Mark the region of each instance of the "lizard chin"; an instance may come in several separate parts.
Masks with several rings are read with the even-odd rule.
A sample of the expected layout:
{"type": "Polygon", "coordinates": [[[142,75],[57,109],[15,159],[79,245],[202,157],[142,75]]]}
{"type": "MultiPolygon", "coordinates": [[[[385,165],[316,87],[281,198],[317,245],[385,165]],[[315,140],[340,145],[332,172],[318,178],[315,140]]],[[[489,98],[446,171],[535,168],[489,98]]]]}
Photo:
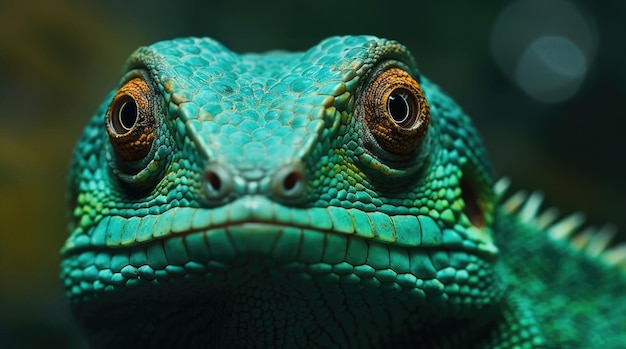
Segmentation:
{"type": "MultiPolygon", "coordinates": [[[[394,338],[407,338],[401,334],[427,332],[421,325],[427,318],[429,328],[463,322],[465,317],[474,315],[476,307],[484,308],[491,306],[489,298],[476,298],[469,301],[470,294],[464,295],[461,283],[470,281],[474,276],[454,272],[452,266],[442,267],[443,262],[462,270],[473,270],[460,266],[463,261],[476,266],[482,276],[488,271],[488,262],[460,256],[465,253],[425,248],[409,248],[370,241],[330,231],[324,232],[258,222],[246,222],[198,232],[183,234],[124,249],[124,255],[139,256],[144,253],[147,260],[159,264],[158,249],[165,249],[167,262],[162,269],[132,266],[139,260],[131,260],[129,265],[114,273],[122,278],[98,291],[84,292],[79,302],[73,302],[73,309],[96,348],[129,344],[120,339],[135,338],[137,345],[149,347],[169,347],[184,337],[190,346],[197,344],[219,347],[260,347],[286,342],[286,348],[328,341],[326,330],[332,329],[333,336],[349,336],[385,346],[395,344],[387,341],[394,338]],[[155,330],[164,326],[173,330],[167,333],[155,330]],[[352,326],[365,320],[367,325],[363,327],[352,326]],[[303,343],[291,343],[295,338],[303,343]]],[[[112,256],[110,260],[115,268],[119,256],[112,256]]],[[[489,291],[495,294],[502,291],[495,287],[489,291]]],[[[471,327],[484,320],[476,319],[471,327]]]]}

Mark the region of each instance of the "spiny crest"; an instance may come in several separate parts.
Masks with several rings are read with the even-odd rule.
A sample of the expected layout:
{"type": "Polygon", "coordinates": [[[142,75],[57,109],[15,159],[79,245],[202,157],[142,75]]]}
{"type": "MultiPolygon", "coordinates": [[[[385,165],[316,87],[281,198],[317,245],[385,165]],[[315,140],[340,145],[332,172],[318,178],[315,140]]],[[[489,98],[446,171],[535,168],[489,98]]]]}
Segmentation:
{"type": "Polygon", "coordinates": [[[541,205],[543,201],[543,195],[540,191],[528,192],[521,190],[505,198],[505,194],[510,185],[510,179],[503,177],[495,183],[494,188],[495,195],[505,211],[516,215],[519,221],[528,224],[546,232],[552,240],[566,240],[572,248],[581,252],[592,258],[597,259],[609,265],[615,266],[626,272],[626,243],[611,245],[612,241],[617,229],[613,224],[606,224],[600,228],[590,227],[584,227],[585,216],[579,212],[565,216],[559,220],[559,210],[553,207],[541,210],[541,205]]]}

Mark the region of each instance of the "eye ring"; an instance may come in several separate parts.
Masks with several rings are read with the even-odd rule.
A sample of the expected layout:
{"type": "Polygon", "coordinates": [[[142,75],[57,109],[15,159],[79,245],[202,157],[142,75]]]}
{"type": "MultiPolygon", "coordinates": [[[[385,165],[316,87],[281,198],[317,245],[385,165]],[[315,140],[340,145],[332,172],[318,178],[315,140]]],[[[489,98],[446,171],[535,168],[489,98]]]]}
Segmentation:
{"type": "Polygon", "coordinates": [[[380,149],[391,154],[403,156],[408,156],[416,150],[426,135],[430,121],[430,109],[419,84],[409,73],[402,69],[394,66],[380,71],[371,78],[361,93],[355,109],[366,127],[367,132],[370,136],[366,141],[374,151],[380,149]]]}
{"type": "Polygon", "coordinates": [[[122,160],[131,162],[142,159],[150,153],[155,136],[154,97],[154,89],[142,77],[136,77],[124,84],[116,93],[107,111],[106,120],[107,130],[110,141],[115,151],[122,160]]]}

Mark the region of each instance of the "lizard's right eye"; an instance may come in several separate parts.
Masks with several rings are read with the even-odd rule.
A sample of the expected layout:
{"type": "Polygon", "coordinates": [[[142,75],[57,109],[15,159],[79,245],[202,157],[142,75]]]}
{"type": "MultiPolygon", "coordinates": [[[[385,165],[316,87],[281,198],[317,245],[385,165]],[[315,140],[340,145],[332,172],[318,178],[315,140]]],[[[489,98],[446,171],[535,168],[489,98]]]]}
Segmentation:
{"type": "Polygon", "coordinates": [[[383,70],[373,77],[363,91],[360,99],[357,103],[357,113],[361,115],[369,135],[368,144],[375,151],[380,150],[399,157],[407,157],[417,149],[427,132],[430,119],[430,109],[419,84],[409,73],[402,69],[396,67],[392,67],[383,70]]]}
{"type": "Polygon", "coordinates": [[[129,81],[121,87],[115,95],[107,111],[106,120],[107,131],[112,145],[116,153],[125,161],[134,161],[142,159],[149,154],[155,137],[154,98],[154,92],[150,85],[143,79],[137,77],[129,81]]]}

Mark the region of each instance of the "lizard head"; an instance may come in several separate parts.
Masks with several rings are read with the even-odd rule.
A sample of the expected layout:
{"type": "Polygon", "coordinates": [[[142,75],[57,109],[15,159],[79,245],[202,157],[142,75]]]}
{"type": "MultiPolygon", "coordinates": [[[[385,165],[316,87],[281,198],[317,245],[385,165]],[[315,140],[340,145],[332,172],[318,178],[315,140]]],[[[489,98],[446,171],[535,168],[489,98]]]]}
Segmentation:
{"type": "MultiPolygon", "coordinates": [[[[88,304],[106,304],[104,298],[121,306],[129,300],[193,299],[193,293],[224,300],[224,294],[258,295],[263,283],[297,304],[304,303],[312,287],[317,288],[310,298],[328,299],[340,291],[375,303],[405,320],[420,312],[465,314],[498,301],[503,288],[496,271],[497,249],[493,242],[494,201],[490,168],[479,138],[469,118],[436,85],[420,74],[407,48],[393,41],[364,36],[331,38],[303,53],[235,54],[213,40],[193,38],[162,42],[137,50],[128,61],[118,88],[109,95],[86,129],[75,151],[69,181],[70,235],[63,248],[62,277],[78,314],[95,314],[88,304]],[[298,298],[285,296],[284,288],[297,290],[298,298]]],[[[365,316],[372,310],[352,311],[354,317],[365,316]]]]}

